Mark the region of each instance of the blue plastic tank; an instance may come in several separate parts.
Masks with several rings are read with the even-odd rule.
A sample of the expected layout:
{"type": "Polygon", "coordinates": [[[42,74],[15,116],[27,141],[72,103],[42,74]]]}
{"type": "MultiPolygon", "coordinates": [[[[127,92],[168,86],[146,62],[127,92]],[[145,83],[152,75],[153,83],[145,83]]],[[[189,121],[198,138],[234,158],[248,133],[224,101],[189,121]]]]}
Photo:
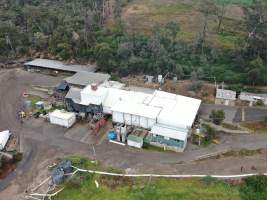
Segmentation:
{"type": "Polygon", "coordinates": [[[114,140],[118,137],[117,136],[115,132],[116,131],[109,131],[107,136],[108,140],[114,140]]]}

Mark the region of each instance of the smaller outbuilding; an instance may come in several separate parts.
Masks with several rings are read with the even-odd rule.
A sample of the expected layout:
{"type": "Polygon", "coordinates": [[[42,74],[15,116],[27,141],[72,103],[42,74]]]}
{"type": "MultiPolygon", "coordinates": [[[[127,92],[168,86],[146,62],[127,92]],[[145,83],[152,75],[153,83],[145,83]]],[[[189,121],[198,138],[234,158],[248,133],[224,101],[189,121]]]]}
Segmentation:
{"type": "Polygon", "coordinates": [[[60,61],[55,60],[43,59],[38,58],[24,64],[24,68],[28,71],[33,71],[31,72],[37,71],[50,72],[52,71],[72,73],[71,74],[78,72],[94,72],[96,69],[96,65],[85,65],[71,64],[67,64],[60,61]]]}
{"type": "Polygon", "coordinates": [[[104,82],[109,80],[111,76],[108,74],[101,73],[85,72],[77,72],[77,73],[70,77],[66,78],[65,79],[66,82],[71,86],[82,88],[87,87],[85,86],[90,85],[94,83],[99,84],[97,85],[104,83],[104,82]]]}
{"type": "Polygon", "coordinates": [[[235,105],[236,97],[236,92],[231,90],[219,89],[217,87],[216,91],[216,95],[215,104],[219,104],[226,105],[234,106],[235,105]]]}
{"type": "Polygon", "coordinates": [[[5,130],[5,131],[0,132],[0,151],[4,149],[9,139],[11,134],[9,130],[5,130]]]}
{"type": "Polygon", "coordinates": [[[36,110],[37,109],[43,109],[44,107],[44,102],[43,101],[39,101],[35,103],[36,110]]]}
{"type": "Polygon", "coordinates": [[[241,92],[239,96],[239,99],[242,101],[246,101],[250,103],[250,107],[251,106],[255,103],[259,101],[263,101],[261,102],[265,105],[267,105],[267,94],[261,94],[251,93],[245,92],[241,92]]]}
{"type": "Polygon", "coordinates": [[[141,137],[134,135],[133,136],[132,134],[128,136],[127,139],[127,145],[130,146],[138,148],[142,148],[143,144],[143,139],[141,137]]]}
{"type": "Polygon", "coordinates": [[[69,112],[62,110],[56,110],[50,113],[49,114],[49,119],[51,124],[54,124],[68,128],[70,128],[76,121],[76,117],[75,113],[71,112],[69,112]]]}

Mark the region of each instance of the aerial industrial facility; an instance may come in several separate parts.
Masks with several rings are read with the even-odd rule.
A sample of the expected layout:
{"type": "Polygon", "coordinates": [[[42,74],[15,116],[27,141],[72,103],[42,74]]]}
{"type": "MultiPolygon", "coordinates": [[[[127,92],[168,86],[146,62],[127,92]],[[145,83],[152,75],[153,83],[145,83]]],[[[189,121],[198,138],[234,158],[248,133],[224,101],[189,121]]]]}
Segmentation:
{"type": "Polygon", "coordinates": [[[105,84],[99,85],[93,84],[81,89],[71,88],[66,97],[67,101],[67,106],[70,111],[99,113],[100,112],[107,115],[112,115],[112,120],[114,123],[143,128],[150,131],[149,133],[150,143],[156,145],[169,149],[177,151],[183,151],[186,146],[188,135],[196,117],[201,103],[201,100],[191,98],[157,90],[152,94],[132,91],[110,87],[105,84]]]}

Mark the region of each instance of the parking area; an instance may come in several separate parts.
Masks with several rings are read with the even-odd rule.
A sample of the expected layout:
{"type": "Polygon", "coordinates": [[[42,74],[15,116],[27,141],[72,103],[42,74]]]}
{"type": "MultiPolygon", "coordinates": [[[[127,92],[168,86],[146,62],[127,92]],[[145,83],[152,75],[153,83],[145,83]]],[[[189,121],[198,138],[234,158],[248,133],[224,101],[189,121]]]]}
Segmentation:
{"type": "Polygon", "coordinates": [[[232,123],[236,117],[236,116],[238,113],[238,107],[228,106],[220,105],[210,104],[206,104],[202,103],[199,112],[199,117],[205,119],[209,120],[209,116],[213,109],[214,110],[220,110],[220,109],[224,110],[225,114],[225,119],[224,121],[228,123],[232,123]]]}

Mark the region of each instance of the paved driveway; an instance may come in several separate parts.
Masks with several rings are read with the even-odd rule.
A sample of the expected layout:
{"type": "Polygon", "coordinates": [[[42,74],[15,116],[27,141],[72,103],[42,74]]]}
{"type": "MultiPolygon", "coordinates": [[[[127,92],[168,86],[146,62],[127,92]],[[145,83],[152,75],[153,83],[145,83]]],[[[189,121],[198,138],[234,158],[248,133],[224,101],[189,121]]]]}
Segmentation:
{"type": "Polygon", "coordinates": [[[221,109],[224,110],[225,114],[225,119],[224,121],[228,123],[232,123],[233,122],[235,117],[238,110],[238,107],[228,106],[223,105],[207,104],[201,104],[199,112],[199,117],[205,119],[209,119],[209,116],[212,111],[213,110],[217,110],[221,109]]]}
{"type": "MultiPolygon", "coordinates": [[[[245,121],[250,122],[260,121],[264,121],[266,119],[267,115],[267,109],[263,108],[252,108],[246,107],[248,108],[244,108],[245,121]]],[[[234,122],[241,122],[242,110],[243,109],[239,108],[234,119],[234,122]]]]}

